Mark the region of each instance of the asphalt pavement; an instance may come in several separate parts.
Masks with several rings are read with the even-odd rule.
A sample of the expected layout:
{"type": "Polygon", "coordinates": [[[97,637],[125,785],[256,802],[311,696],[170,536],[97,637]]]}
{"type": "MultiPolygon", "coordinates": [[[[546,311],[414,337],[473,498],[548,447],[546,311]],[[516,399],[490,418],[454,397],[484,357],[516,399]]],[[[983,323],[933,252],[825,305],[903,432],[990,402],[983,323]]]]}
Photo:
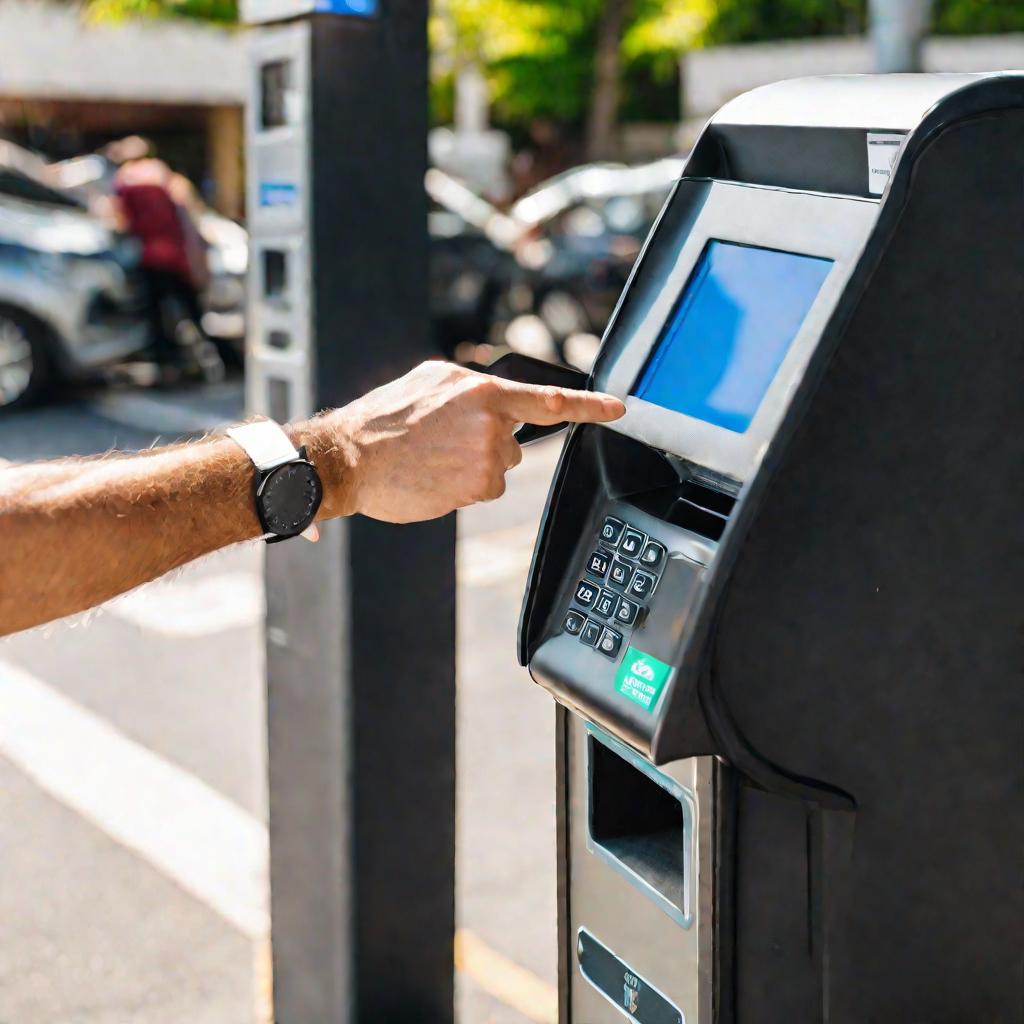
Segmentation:
{"type": "MultiPolygon", "coordinates": [[[[0,641],[0,1024],[236,1024],[267,1021],[268,1005],[261,549],[246,545],[219,553],[90,613],[0,641]]],[[[553,744],[553,705],[515,663],[515,626],[536,526],[559,444],[549,442],[530,450],[502,499],[459,515],[458,1019],[463,1024],[553,1023],[555,982],[553,744]]],[[[241,387],[232,385],[163,395],[129,390],[73,394],[58,404],[0,419],[0,458],[22,460],[138,448],[207,430],[241,415],[241,387]]]]}

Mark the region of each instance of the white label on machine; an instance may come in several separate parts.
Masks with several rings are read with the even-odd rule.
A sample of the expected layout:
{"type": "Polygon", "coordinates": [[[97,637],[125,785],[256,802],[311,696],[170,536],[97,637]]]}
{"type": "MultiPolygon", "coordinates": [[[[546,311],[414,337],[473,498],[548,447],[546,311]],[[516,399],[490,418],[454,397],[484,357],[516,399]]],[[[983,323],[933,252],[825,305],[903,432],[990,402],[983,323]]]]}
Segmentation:
{"type": "Polygon", "coordinates": [[[880,133],[869,133],[867,135],[867,148],[869,179],[869,193],[873,195],[881,195],[884,191],[889,179],[900,148],[905,138],[904,134],[880,133]]]}

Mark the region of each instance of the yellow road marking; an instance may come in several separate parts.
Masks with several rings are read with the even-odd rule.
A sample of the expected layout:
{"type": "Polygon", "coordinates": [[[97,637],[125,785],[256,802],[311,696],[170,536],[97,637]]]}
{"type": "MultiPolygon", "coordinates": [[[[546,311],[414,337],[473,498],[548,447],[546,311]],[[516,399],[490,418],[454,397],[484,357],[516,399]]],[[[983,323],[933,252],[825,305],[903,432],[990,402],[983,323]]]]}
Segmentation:
{"type": "Polygon", "coordinates": [[[455,937],[455,968],[466,975],[491,996],[538,1024],[558,1024],[558,1000],[556,988],[495,950],[468,929],[459,929],[455,937]]]}

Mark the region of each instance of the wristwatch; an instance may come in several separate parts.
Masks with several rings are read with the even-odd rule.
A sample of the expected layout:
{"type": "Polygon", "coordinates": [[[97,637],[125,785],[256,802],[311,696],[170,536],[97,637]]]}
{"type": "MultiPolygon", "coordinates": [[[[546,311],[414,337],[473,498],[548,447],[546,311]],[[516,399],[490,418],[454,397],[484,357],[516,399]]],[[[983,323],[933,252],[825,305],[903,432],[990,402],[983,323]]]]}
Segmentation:
{"type": "Polygon", "coordinates": [[[323,496],[322,483],[316,469],[306,456],[305,448],[296,449],[283,429],[272,420],[263,420],[227,429],[226,433],[245,451],[255,466],[254,492],[256,513],[269,544],[302,534],[313,524],[323,496]]]}

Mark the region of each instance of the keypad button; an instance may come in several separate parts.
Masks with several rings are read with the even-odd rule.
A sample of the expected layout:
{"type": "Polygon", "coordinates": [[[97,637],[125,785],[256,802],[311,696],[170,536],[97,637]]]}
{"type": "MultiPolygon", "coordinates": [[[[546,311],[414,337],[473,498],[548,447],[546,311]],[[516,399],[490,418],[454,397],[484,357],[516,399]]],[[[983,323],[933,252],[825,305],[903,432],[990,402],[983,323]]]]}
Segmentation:
{"type": "Polygon", "coordinates": [[[626,528],[619,545],[619,552],[624,555],[630,558],[637,558],[640,554],[643,548],[646,538],[645,534],[633,528],[626,528]]]}
{"type": "Polygon", "coordinates": [[[602,589],[593,607],[594,614],[606,619],[611,618],[615,611],[618,601],[618,595],[607,589],[602,589]]]}
{"type": "Polygon", "coordinates": [[[596,585],[586,581],[580,581],[576,589],[574,596],[575,601],[582,606],[588,608],[592,606],[599,593],[599,589],[596,585]]]}
{"type": "Polygon", "coordinates": [[[650,539],[644,548],[640,557],[640,561],[642,565],[654,568],[658,567],[661,563],[665,555],[665,550],[664,546],[650,539]]]}
{"type": "Polygon", "coordinates": [[[630,582],[633,572],[633,567],[627,563],[617,560],[612,563],[609,575],[609,580],[613,586],[625,589],[630,582]]]}
{"type": "Polygon", "coordinates": [[[591,647],[596,647],[601,636],[603,628],[601,624],[592,620],[587,620],[580,635],[581,642],[591,647]]]}
{"type": "Polygon", "coordinates": [[[572,608],[566,615],[563,626],[565,632],[574,636],[578,635],[581,631],[586,621],[584,614],[572,608]]]}
{"type": "Polygon", "coordinates": [[[607,627],[605,627],[601,633],[597,646],[602,653],[613,658],[617,655],[620,649],[622,641],[622,636],[617,632],[607,627]]]}
{"type": "Polygon", "coordinates": [[[622,521],[614,517],[609,516],[605,520],[600,532],[601,540],[609,544],[613,545],[617,544],[619,540],[625,525],[622,521]]]}
{"type": "Polygon", "coordinates": [[[616,622],[626,625],[633,625],[636,621],[639,611],[639,607],[636,603],[625,598],[620,598],[614,614],[616,622]]]}
{"type": "Polygon", "coordinates": [[[586,572],[591,575],[603,580],[607,574],[611,559],[608,553],[599,550],[593,552],[588,559],[587,563],[586,572]]]}
{"type": "Polygon", "coordinates": [[[633,576],[632,580],[627,590],[628,595],[642,601],[644,601],[649,598],[654,589],[657,582],[657,577],[643,570],[638,569],[633,576]]]}

